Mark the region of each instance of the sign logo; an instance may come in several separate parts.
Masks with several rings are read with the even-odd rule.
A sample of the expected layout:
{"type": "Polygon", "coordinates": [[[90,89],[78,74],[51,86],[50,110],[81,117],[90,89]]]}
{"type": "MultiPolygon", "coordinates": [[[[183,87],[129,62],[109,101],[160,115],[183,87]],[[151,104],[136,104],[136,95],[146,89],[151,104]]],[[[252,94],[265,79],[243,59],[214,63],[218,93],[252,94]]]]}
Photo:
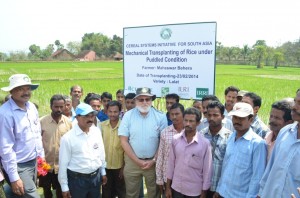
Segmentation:
{"type": "Polygon", "coordinates": [[[196,88],[196,98],[198,98],[202,99],[204,95],[205,96],[209,94],[209,89],[207,88],[196,88]]]}
{"type": "Polygon", "coordinates": [[[163,28],[160,33],[161,38],[163,38],[165,40],[171,39],[170,38],[172,34],[172,33],[171,29],[167,28],[163,28]]]}
{"type": "Polygon", "coordinates": [[[161,97],[165,97],[169,92],[169,87],[162,87],[161,90],[161,97]]]}
{"type": "Polygon", "coordinates": [[[131,92],[135,93],[137,88],[132,86],[128,86],[127,90],[125,89],[128,93],[133,93],[131,92]]]}
{"type": "Polygon", "coordinates": [[[186,92],[184,93],[189,92],[189,87],[178,87],[178,92],[186,92]]]}

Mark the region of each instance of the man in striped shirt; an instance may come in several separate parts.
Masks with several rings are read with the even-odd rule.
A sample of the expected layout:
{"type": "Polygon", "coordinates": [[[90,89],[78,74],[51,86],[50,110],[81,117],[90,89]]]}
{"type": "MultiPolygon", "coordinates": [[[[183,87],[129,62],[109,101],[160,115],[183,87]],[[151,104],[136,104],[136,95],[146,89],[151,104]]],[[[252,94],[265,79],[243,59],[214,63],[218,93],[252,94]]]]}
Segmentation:
{"type": "Polygon", "coordinates": [[[228,139],[232,131],[230,131],[223,126],[222,125],[222,121],[224,117],[224,112],[225,108],[223,104],[218,101],[213,101],[208,104],[207,109],[207,118],[209,125],[208,127],[204,128],[201,132],[204,136],[206,138],[210,141],[212,148],[213,170],[212,181],[210,189],[207,194],[207,198],[212,198],[215,192],[221,175],[222,165],[225,154],[228,139]]]}

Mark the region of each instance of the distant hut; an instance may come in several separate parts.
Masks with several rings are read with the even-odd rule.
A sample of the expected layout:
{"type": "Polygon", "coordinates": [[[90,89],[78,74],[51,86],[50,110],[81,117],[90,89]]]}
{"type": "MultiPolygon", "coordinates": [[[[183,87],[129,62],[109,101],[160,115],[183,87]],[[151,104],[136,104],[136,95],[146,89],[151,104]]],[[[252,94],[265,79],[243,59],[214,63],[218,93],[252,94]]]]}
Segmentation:
{"type": "Polygon", "coordinates": [[[69,51],[65,49],[60,49],[58,50],[51,55],[51,59],[58,60],[73,60],[75,59],[75,55],[73,54],[69,51]]]}
{"type": "Polygon", "coordinates": [[[118,52],[113,56],[114,60],[120,61],[123,60],[123,55],[120,53],[118,52]]]}
{"type": "Polygon", "coordinates": [[[77,60],[82,61],[95,61],[97,57],[95,51],[91,50],[84,50],[80,52],[76,57],[77,60]]]}

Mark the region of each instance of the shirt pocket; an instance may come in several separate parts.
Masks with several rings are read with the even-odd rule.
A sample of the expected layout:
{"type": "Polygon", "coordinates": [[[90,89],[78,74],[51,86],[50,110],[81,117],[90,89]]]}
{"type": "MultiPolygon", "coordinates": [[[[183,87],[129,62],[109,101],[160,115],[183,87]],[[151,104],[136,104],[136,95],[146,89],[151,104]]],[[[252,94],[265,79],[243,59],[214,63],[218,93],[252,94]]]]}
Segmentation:
{"type": "Polygon", "coordinates": [[[190,156],[188,162],[188,166],[195,169],[200,169],[201,171],[203,162],[203,157],[202,157],[194,154],[190,156]]]}
{"type": "Polygon", "coordinates": [[[242,169],[248,169],[251,163],[252,155],[251,149],[250,145],[247,146],[239,148],[236,158],[236,163],[235,161],[236,166],[242,169]]]}

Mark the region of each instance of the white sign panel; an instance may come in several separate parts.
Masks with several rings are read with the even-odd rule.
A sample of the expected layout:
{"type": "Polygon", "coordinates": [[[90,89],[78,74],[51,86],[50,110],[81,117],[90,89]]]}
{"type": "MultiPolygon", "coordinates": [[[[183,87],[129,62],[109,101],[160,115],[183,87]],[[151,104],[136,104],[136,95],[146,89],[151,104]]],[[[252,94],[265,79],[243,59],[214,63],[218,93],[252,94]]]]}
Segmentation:
{"type": "Polygon", "coordinates": [[[157,97],[162,97],[169,93],[176,93],[183,99],[200,99],[205,95],[214,94],[215,80],[215,65],[216,25],[215,21],[205,23],[177,24],[140,27],[136,27],[124,28],[123,32],[124,44],[124,93],[135,92],[138,87],[149,87],[157,97]]]}

